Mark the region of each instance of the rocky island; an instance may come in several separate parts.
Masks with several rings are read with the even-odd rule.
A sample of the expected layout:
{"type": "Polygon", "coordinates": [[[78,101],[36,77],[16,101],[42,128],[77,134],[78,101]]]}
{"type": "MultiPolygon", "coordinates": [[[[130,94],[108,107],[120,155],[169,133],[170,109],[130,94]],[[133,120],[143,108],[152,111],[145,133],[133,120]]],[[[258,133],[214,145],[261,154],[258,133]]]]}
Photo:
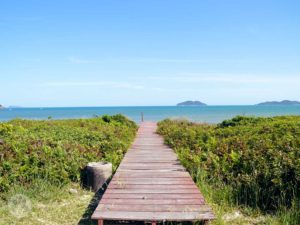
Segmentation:
{"type": "Polygon", "coordinates": [[[0,110],[6,108],[4,106],[0,104],[0,110]]]}
{"type": "Polygon", "coordinates": [[[199,101],[183,101],[185,102],[178,103],[177,106],[206,106],[206,104],[199,101]]]}
{"type": "Polygon", "coordinates": [[[271,101],[263,102],[256,105],[269,106],[285,106],[296,105],[300,105],[300,102],[298,101],[282,100],[284,101],[271,101]]]}

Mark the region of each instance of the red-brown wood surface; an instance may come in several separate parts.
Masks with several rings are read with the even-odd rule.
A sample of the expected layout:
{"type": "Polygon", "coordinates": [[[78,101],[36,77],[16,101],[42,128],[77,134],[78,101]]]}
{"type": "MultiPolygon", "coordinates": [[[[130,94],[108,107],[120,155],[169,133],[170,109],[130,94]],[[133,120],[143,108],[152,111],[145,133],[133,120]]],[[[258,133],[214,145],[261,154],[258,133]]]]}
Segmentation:
{"type": "Polygon", "coordinates": [[[188,173],[178,160],[174,151],[163,143],[163,138],[156,134],[156,123],[148,122],[143,122],[140,127],[134,142],[122,161],[118,169],[110,183],[92,217],[93,219],[102,220],[129,220],[157,222],[162,221],[207,221],[215,218],[212,209],[208,206],[199,190],[196,186],[188,173]]]}

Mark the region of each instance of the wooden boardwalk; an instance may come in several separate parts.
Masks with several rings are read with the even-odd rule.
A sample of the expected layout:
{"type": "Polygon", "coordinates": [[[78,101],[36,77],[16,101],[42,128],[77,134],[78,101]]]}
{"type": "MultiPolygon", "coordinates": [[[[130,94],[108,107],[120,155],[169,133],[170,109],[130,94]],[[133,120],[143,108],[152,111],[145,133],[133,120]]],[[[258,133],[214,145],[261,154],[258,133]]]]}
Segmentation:
{"type": "Polygon", "coordinates": [[[174,151],[163,143],[163,138],[156,134],[156,123],[148,122],[143,122],[140,127],[134,143],[126,154],[109,185],[92,217],[93,219],[98,220],[98,224],[102,225],[104,220],[133,221],[142,221],[154,223],[165,221],[207,221],[215,218],[211,208],[205,203],[204,198],[188,173],[180,163],[174,151]]]}

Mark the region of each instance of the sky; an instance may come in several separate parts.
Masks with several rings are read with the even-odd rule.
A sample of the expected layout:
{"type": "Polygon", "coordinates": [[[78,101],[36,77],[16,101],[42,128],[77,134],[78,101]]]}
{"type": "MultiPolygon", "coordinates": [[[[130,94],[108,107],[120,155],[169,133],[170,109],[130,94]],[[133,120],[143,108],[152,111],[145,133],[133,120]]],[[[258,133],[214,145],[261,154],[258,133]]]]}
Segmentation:
{"type": "Polygon", "coordinates": [[[199,100],[211,105],[247,105],[269,100],[300,100],[300,1],[294,0],[137,0],[0,0],[0,104],[31,107],[72,106],[131,106],[154,105],[173,105],[184,100],[199,100]]]}

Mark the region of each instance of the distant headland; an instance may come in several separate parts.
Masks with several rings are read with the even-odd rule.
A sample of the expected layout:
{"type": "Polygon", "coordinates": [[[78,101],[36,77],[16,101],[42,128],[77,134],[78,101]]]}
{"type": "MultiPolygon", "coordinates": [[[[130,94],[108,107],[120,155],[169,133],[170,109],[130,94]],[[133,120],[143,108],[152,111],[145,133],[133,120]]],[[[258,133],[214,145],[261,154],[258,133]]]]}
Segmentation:
{"type": "Polygon", "coordinates": [[[21,106],[16,106],[12,105],[12,106],[7,107],[11,109],[20,108],[24,108],[21,106]]]}
{"type": "Polygon", "coordinates": [[[22,108],[21,106],[5,106],[1,104],[0,105],[0,109],[9,109],[22,108]]]}
{"type": "Polygon", "coordinates": [[[183,101],[185,102],[178,103],[177,106],[208,106],[206,104],[199,101],[183,101]]]}
{"type": "Polygon", "coordinates": [[[271,101],[263,102],[256,105],[267,106],[280,106],[295,105],[300,105],[300,102],[298,101],[282,100],[284,101],[271,101]]]}

